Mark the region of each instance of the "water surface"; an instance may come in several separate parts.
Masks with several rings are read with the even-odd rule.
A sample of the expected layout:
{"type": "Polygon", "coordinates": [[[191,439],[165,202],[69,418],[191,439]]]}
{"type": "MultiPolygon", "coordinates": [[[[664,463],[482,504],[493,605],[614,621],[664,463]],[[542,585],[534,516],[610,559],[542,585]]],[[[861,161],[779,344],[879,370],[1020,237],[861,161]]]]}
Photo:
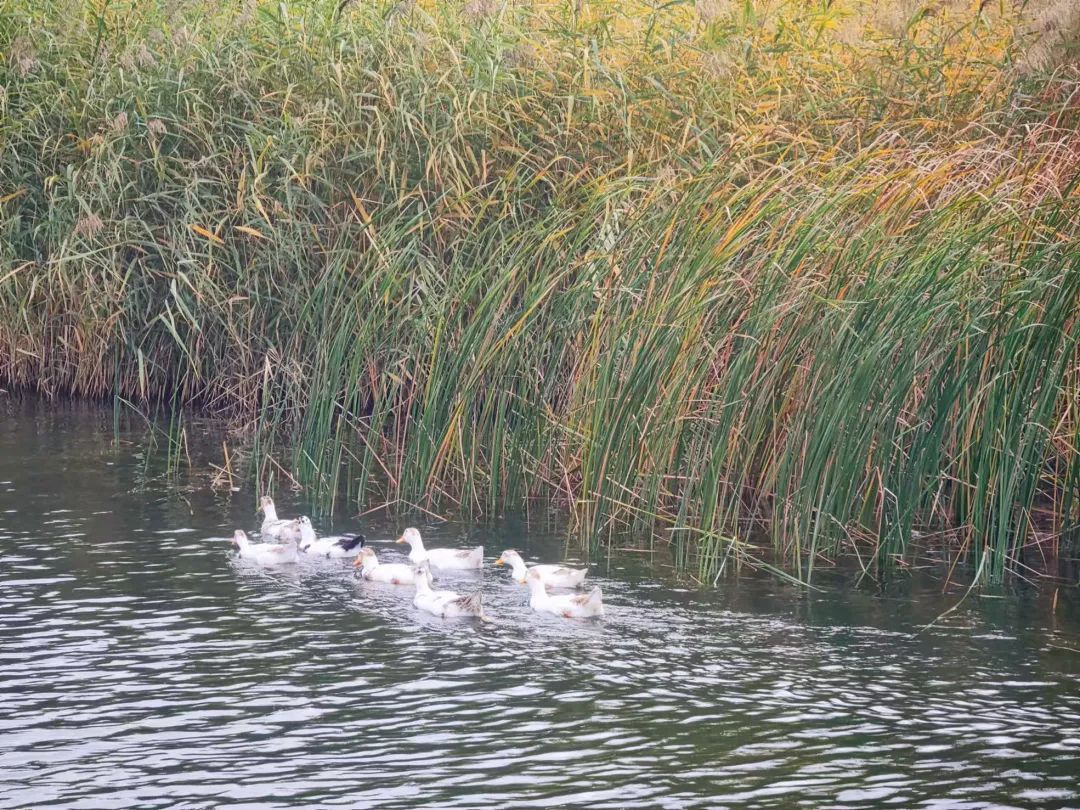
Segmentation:
{"type": "MultiPolygon", "coordinates": [[[[591,565],[609,610],[602,622],[574,622],[530,613],[524,590],[495,568],[445,579],[461,590],[483,587],[496,625],[440,620],[412,609],[410,591],[356,581],[346,563],[313,561],[289,571],[265,572],[234,561],[225,539],[234,527],[256,529],[255,491],[241,481],[237,492],[212,488],[203,467],[169,476],[136,425],[114,434],[111,409],[0,402],[0,807],[360,807],[1080,807],[1080,640],[1074,595],[1024,590],[1001,599],[973,597],[940,624],[919,635],[919,628],[957,600],[933,581],[886,595],[851,588],[809,593],[751,575],[701,593],[673,574],[663,554],[627,554],[591,565]]],[[[419,518],[415,519],[431,545],[485,544],[490,560],[506,545],[547,561],[564,556],[562,536],[511,517],[483,526],[419,518]]],[[[343,513],[334,529],[362,529],[387,561],[401,556],[391,541],[406,524],[388,515],[351,520],[343,513]]],[[[288,515],[307,506],[289,493],[279,493],[279,509],[288,515]]]]}

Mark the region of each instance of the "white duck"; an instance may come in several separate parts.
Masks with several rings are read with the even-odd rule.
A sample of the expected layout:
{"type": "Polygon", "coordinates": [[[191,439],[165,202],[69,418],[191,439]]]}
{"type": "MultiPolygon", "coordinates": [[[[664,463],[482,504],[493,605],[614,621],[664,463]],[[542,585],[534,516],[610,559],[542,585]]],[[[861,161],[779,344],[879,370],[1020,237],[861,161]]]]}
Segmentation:
{"type": "Polygon", "coordinates": [[[235,530],[232,541],[237,547],[241,558],[266,566],[274,566],[296,563],[298,559],[297,552],[297,546],[293,542],[279,543],[252,543],[243,530],[235,530]]]}
{"type": "Polygon", "coordinates": [[[548,594],[540,574],[531,570],[526,577],[526,583],[530,589],[530,607],[537,612],[548,612],[568,618],[580,618],[597,617],[603,615],[602,595],[600,587],[594,587],[588,595],[572,595],[568,594],[552,595],[548,594]]]}
{"type": "Polygon", "coordinates": [[[432,567],[446,569],[480,569],[483,561],[483,546],[479,546],[469,550],[439,548],[425,549],[419,531],[414,528],[407,528],[396,542],[410,544],[409,561],[416,565],[428,561],[432,567]]]}
{"type": "Polygon", "coordinates": [[[413,568],[416,590],[413,603],[417,608],[441,617],[475,617],[487,622],[488,620],[483,611],[482,592],[478,590],[466,596],[461,596],[453,591],[432,589],[431,574],[426,564],[413,568]]]}
{"type": "Polygon", "coordinates": [[[508,564],[512,567],[512,578],[520,584],[525,584],[526,576],[531,572],[536,572],[544,584],[550,587],[573,588],[579,587],[583,584],[587,574],[587,569],[575,569],[560,565],[542,564],[527,566],[517,551],[513,550],[505,550],[495,562],[496,567],[508,564]]]}
{"type": "Polygon", "coordinates": [[[354,564],[360,571],[361,576],[367,580],[396,585],[404,585],[413,584],[415,580],[414,570],[412,566],[401,563],[380,564],[376,554],[371,548],[364,547],[361,551],[354,564]]]}
{"type": "Polygon", "coordinates": [[[299,525],[301,538],[299,544],[300,551],[308,555],[339,559],[355,557],[362,548],[366,538],[361,534],[350,534],[318,538],[310,520],[307,516],[302,516],[296,521],[299,525]]]}
{"type": "Polygon", "coordinates": [[[279,519],[273,499],[269,496],[263,496],[260,500],[260,508],[264,515],[264,519],[261,526],[260,532],[262,536],[283,541],[299,542],[301,538],[299,525],[296,521],[279,519]]]}

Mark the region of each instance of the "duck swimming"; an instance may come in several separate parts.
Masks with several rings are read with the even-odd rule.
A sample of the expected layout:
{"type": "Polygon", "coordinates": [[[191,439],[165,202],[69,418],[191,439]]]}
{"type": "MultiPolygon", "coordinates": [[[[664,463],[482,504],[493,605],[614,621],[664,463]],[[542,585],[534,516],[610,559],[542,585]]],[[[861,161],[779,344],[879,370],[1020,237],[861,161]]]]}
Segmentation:
{"type": "Polygon", "coordinates": [[[466,596],[461,596],[453,591],[432,589],[430,572],[426,564],[421,564],[413,569],[416,591],[413,601],[414,606],[434,615],[448,618],[459,617],[473,617],[488,621],[483,611],[482,592],[478,590],[466,596]]]}
{"type": "Polygon", "coordinates": [[[603,615],[602,595],[600,587],[596,587],[587,595],[576,595],[564,594],[554,595],[548,594],[540,574],[531,570],[526,577],[526,583],[530,589],[530,606],[534,611],[550,613],[568,618],[581,618],[598,617],[603,615]]]}
{"type": "Polygon", "coordinates": [[[409,544],[411,549],[409,559],[415,566],[427,561],[432,567],[446,569],[480,569],[483,561],[483,546],[479,546],[469,550],[438,548],[426,549],[421,538],[419,531],[414,528],[407,528],[396,542],[409,544]]]}
{"type": "Polygon", "coordinates": [[[366,580],[396,585],[406,585],[415,583],[414,567],[401,563],[380,564],[376,554],[371,548],[364,547],[353,565],[360,569],[359,573],[366,580]]]}
{"type": "Polygon", "coordinates": [[[307,516],[302,516],[297,521],[300,532],[299,550],[308,555],[339,559],[355,557],[362,550],[365,539],[362,534],[347,534],[335,537],[318,538],[310,520],[307,516]]]}
{"type": "Polygon", "coordinates": [[[261,526],[260,533],[263,537],[284,541],[299,542],[301,539],[299,526],[296,521],[279,519],[273,499],[269,496],[263,496],[260,500],[260,509],[265,516],[261,526]]]}
{"type": "Polygon", "coordinates": [[[281,543],[252,543],[243,530],[236,530],[231,541],[237,546],[240,557],[265,566],[275,566],[287,564],[294,564],[298,561],[296,544],[291,542],[281,543]]]}
{"type": "Polygon", "coordinates": [[[508,564],[512,567],[512,577],[517,583],[524,584],[529,573],[536,572],[544,584],[549,587],[576,588],[583,584],[587,574],[587,569],[575,569],[560,565],[542,564],[527,566],[518,552],[514,550],[505,550],[495,562],[496,567],[508,564]]]}

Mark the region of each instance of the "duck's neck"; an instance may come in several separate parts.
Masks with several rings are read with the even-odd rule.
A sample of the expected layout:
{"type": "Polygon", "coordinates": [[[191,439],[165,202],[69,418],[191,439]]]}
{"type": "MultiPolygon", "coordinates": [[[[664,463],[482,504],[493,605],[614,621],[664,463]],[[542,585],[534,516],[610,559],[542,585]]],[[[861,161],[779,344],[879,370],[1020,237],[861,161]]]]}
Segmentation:
{"type": "Polygon", "coordinates": [[[301,523],[299,525],[301,542],[306,543],[311,543],[316,541],[317,537],[312,525],[309,523],[301,523]]]}
{"type": "Polygon", "coordinates": [[[377,557],[373,551],[371,554],[365,556],[362,568],[367,570],[372,571],[380,565],[377,557]]]}
{"type": "Polygon", "coordinates": [[[278,518],[276,511],[276,507],[273,503],[269,503],[263,506],[264,518],[264,522],[276,522],[278,518]]]}
{"type": "Polygon", "coordinates": [[[426,572],[422,572],[415,577],[415,585],[418,594],[423,594],[425,595],[431,592],[431,587],[426,572]]]}
{"type": "Polygon", "coordinates": [[[234,541],[238,548],[243,549],[248,547],[250,543],[249,539],[243,535],[241,536],[234,536],[234,541]]]}
{"type": "Polygon", "coordinates": [[[428,556],[421,540],[417,539],[416,541],[409,541],[410,548],[409,559],[413,564],[419,564],[427,560],[428,556]]]}
{"type": "Polygon", "coordinates": [[[524,582],[528,573],[528,569],[523,560],[518,556],[517,556],[510,559],[512,570],[512,575],[515,580],[519,582],[524,582]]]}
{"type": "Polygon", "coordinates": [[[526,581],[530,590],[530,602],[541,602],[547,598],[547,593],[544,585],[539,579],[527,579],[526,581]]]}

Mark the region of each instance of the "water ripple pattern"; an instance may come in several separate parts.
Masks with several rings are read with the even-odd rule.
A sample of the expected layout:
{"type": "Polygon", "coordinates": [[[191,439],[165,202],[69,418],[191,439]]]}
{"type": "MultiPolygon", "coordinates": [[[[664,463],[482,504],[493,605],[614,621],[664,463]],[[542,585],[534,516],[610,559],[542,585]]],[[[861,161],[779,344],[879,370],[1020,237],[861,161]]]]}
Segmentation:
{"type": "MultiPolygon", "coordinates": [[[[697,593],[631,559],[592,565],[609,613],[602,621],[576,622],[531,613],[526,590],[492,567],[443,579],[459,591],[483,587],[494,625],[436,619],[411,607],[411,590],[358,581],[346,561],[307,561],[293,570],[263,571],[234,560],[225,539],[233,526],[256,527],[252,491],[225,497],[197,484],[179,493],[175,480],[153,480],[137,446],[113,445],[111,432],[85,415],[48,416],[37,413],[9,418],[0,435],[0,807],[126,808],[295,807],[399,808],[1042,807],[1080,806],[1080,669],[1076,625],[1022,609],[997,618],[976,604],[928,633],[916,635],[919,604],[864,595],[806,594],[767,580],[747,579],[717,594],[697,593]]],[[[559,539],[514,530],[446,525],[425,527],[432,545],[486,544],[489,562],[506,545],[549,558],[563,554],[559,539]]],[[[368,522],[362,527],[385,560],[402,558],[393,525],[368,522]]]]}

